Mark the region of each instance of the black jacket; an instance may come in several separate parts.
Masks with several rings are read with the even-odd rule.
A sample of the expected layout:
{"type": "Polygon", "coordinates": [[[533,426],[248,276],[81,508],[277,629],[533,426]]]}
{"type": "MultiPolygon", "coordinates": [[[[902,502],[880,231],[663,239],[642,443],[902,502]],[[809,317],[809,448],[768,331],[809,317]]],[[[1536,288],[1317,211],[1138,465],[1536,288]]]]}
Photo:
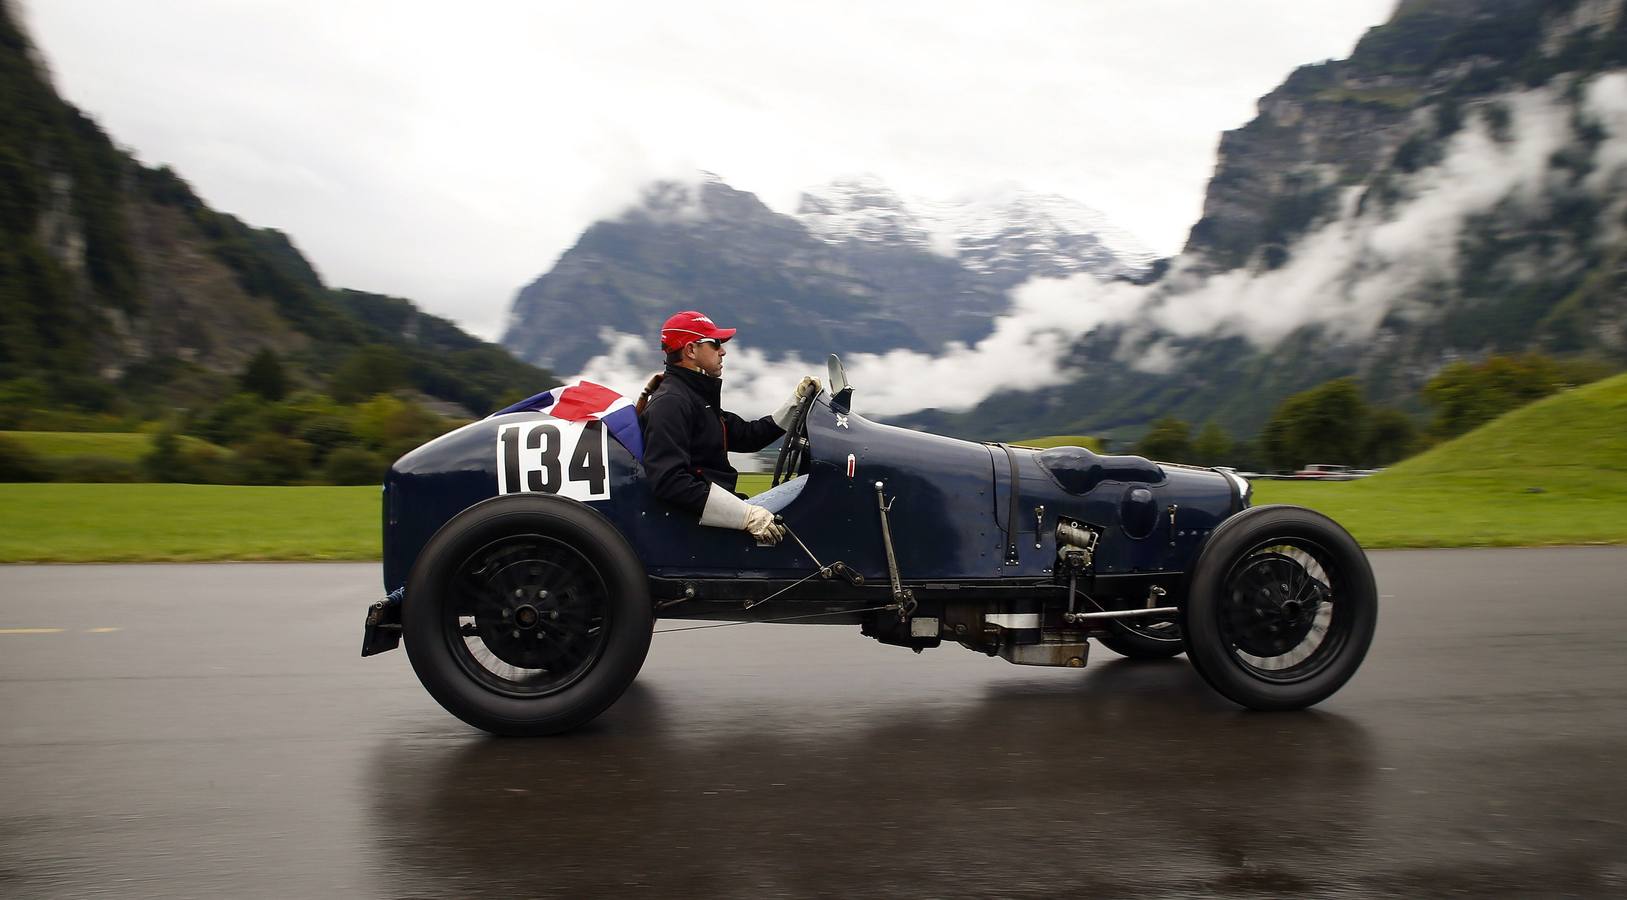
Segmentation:
{"type": "Polygon", "coordinates": [[[729,463],[727,452],[757,452],[785,434],[768,416],[751,422],[720,408],[721,380],[694,370],[668,364],[663,381],[649,399],[641,419],[644,438],[644,469],[656,497],[699,516],[705,507],[711,482],[733,492],[739,474],[729,463]]]}

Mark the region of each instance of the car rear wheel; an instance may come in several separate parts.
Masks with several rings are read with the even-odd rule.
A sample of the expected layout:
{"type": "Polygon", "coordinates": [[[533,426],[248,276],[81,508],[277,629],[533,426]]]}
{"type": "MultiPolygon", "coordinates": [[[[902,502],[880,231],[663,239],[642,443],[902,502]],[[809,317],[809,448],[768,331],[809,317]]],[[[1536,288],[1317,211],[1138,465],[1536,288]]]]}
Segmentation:
{"type": "Polygon", "coordinates": [[[1164,659],[1174,657],[1185,651],[1185,647],[1178,624],[1172,621],[1156,622],[1138,622],[1132,619],[1110,622],[1107,631],[1095,637],[1102,645],[1125,657],[1132,659],[1164,659]]]}
{"type": "Polygon", "coordinates": [[[403,633],[413,668],[429,693],[450,712],[471,725],[496,734],[526,736],[560,733],[580,726],[606,710],[634,680],[647,654],[654,619],[643,567],[620,533],[598,513],[575,501],[544,495],[511,495],[483,502],[454,517],[427,543],[411,573],[402,610],[403,633]]]}
{"type": "Polygon", "coordinates": [[[1368,561],[1354,539],[1331,519],[1313,511],[1291,506],[1264,506],[1249,509],[1226,521],[1211,537],[1194,568],[1180,622],[1189,658],[1203,678],[1223,695],[1244,706],[1261,710],[1301,709],[1315,704],[1334,693],[1354,674],[1366,654],[1376,626],[1377,591],[1368,561]]]}

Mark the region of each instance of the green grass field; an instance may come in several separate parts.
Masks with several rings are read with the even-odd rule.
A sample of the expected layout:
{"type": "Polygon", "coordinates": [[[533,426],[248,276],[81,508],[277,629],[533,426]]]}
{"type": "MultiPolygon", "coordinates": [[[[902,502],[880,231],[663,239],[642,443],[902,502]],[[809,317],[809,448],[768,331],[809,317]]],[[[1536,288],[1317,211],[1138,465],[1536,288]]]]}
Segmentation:
{"type": "Polygon", "coordinates": [[[379,558],[381,542],[380,488],[376,487],[272,487],[153,484],[0,484],[0,562],[39,562],[243,560],[371,560],[379,558]]]}
{"type": "MultiPolygon", "coordinates": [[[[49,460],[80,456],[95,456],[135,463],[151,449],[152,436],[141,433],[100,433],[0,431],[0,435],[14,440],[41,457],[49,460]]],[[[198,448],[214,446],[196,437],[180,436],[179,441],[183,448],[198,448]]],[[[227,451],[217,447],[222,454],[227,451]]]]}
{"type": "MultiPolygon", "coordinates": [[[[1549,397],[1371,478],[1351,483],[1257,481],[1255,503],[1295,503],[1328,512],[1369,548],[1627,543],[1627,375],[1549,397]]],[[[378,487],[263,487],[141,484],[0,484],[0,562],[156,561],[161,560],[369,560],[378,558],[380,543],[378,487]]],[[[744,475],[739,487],[749,495],[767,488],[768,475],[744,475]]]]}
{"type": "Polygon", "coordinates": [[[767,490],[772,476],[766,473],[742,473],[737,484],[738,491],[750,497],[767,490]]]}

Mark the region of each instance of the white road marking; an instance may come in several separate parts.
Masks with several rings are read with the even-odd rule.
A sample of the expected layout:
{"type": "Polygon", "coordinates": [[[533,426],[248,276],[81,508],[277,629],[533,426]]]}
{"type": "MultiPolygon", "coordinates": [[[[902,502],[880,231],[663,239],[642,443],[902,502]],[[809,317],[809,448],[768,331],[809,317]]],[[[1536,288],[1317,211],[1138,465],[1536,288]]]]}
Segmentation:
{"type": "MultiPolygon", "coordinates": [[[[0,635],[45,635],[66,633],[68,629],[60,627],[11,627],[9,628],[0,628],[0,635]]],[[[87,634],[106,634],[121,631],[123,627],[95,627],[82,630],[87,634]]]]}

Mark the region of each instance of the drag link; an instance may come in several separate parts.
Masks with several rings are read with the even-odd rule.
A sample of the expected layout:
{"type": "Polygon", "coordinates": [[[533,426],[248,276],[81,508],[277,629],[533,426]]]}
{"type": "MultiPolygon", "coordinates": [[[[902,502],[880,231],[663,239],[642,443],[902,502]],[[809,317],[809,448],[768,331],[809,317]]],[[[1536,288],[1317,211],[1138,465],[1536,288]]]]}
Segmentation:
{"type": "Polygon", "coordinates": [[[1160,607],[1156,608],[1147,608],[1078,613],[1068,613],[1064,615],[1064,620],[1070,624],[1085,621],[1151,617],[1173,615],[1179,611],[1179,607],[1160,607]]]}

